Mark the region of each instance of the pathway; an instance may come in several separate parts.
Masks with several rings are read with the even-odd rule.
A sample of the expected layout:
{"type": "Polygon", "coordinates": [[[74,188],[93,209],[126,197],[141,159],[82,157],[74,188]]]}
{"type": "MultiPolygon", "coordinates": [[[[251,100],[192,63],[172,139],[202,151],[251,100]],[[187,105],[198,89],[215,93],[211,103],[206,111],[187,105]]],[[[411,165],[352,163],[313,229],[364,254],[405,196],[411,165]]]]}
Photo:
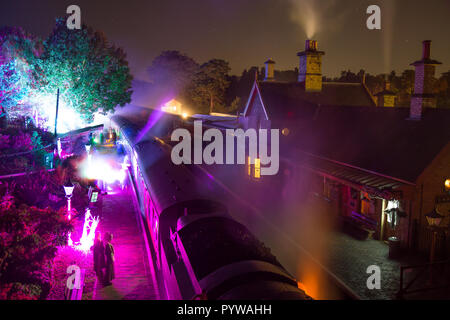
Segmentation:
{"type": "Polygon", "coordinates": [[[131,191],[123,191],[103,196],[103,211],[99,229],[103,233],[112,231],[113,237],[112,243],[115,249],[115,270],[116,276],[111,286],[103,287],[98,280],[96,284],[96,289],[93,298],[95,300],[154,300],[159,298],[157,287],[154,281],[154,271],[147,258],[146,248],[140,227],[140,223],[133,202],[131,191]]]}

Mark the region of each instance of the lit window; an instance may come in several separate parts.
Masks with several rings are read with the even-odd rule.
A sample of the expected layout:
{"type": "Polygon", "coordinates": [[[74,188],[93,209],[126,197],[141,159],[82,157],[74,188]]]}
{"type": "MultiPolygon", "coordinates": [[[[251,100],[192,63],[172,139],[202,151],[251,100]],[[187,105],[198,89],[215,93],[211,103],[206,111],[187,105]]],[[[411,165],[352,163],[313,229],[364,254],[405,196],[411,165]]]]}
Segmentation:
{"type": "Polygon", "coordinates": [[[251,176],[251,158],[249,155],[248,160],[248,175],[251,176]]]}
{"type": "Polygon", "coordinates": [[[255,178],[260,178],[260,160],[261,159],[257,158],[255,160],[255,178]]]}

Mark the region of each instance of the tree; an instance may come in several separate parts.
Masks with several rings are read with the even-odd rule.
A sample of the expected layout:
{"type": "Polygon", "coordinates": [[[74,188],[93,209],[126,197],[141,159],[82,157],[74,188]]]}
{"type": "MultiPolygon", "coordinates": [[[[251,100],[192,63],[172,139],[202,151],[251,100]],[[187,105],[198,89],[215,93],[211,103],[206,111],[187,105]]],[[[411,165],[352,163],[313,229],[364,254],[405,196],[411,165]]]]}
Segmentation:
{"type": "Polygon", "coordinates": [[[30,34],[26,33],[23,29],[14,27],[2,27],[0,30],[0,106],[4,107],[6,112],[10,112],[12,108],[16,106],[24,100],[30,93],[30,89],[34,87],[38,73],[29,62],[34,60],[40,54],[41,48],[41,41],[30,34]]]}
{"type": "Polygon", "coordinates": [[[7,63],[1,64],[0,67],[0,106],[4,107],[6,112],[9,112],[11,108],[19,104],[24,98],[28,96],[29,92],[29,88],[26,84],[26,79],[16,60],[12,60],[7,63]]]}
{"type": "Polygon", "coordinates": [[[152,65],[148,69],[150,80],[157,86],[166,93],[172,94],[174,96],[185,98],[187,97],[187,90],[192,84],[193,79],[199,67],[198,63],[188,56],[177,51],[164,51],[152,61],[152,65]]]}
{"type": "Polygon", "coordinates": [[[43,71],[43,79],[39,89],[50,95],[56,95],[57,89],[60,89],[60,99],[80,113],[83,119],[90,121],[96,111],[105,114],[110,111],[114,111],[117,105],[123,106],[131,101],[131,83],[132,77],[128,66],[125,51],[108,42],[104,34],[84,25],[81,29],[70,30],[66,26],[64,19],[58,18],[54,29],[50,36],[44,41],[42,55],[37,61],[38,67],[43,71]]]}
{"type": "Polygon", "coordinates": [[[230,82],[228,79],[228,74],[230,70],[228,62],[218,59],[212,59],[201,66],[194,79],[193,92],[192,100],[194,101],[197,108],[204,112],[209,109],[209,113],[213,112],[216,107],[223,108],[225,99],[225,94],[230,82]]]}

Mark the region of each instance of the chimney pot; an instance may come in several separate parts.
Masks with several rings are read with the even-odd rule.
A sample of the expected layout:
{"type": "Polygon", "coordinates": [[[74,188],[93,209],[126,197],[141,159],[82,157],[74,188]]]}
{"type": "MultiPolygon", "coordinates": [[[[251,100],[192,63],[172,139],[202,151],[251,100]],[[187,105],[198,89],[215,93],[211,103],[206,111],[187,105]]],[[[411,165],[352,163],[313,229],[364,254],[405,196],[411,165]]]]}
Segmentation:
{"type": "Polygon", "coordinates": [[[431,55],[431,40],[426,40],[424,41],[423,42],[423,54],[422,59],[430,59],[431,55]]]}
{"type": "Polygon", "coordinates": [[[317,42],[317,40],[306,40],[305,45],[305,51],[317,51],[318,47],[317,42]]]}
{"type": "Polygon", "coordinates": [[[265,62],[265,77],[264,81],[274,81],[274,69],[275,61],[271,58],[265,62]]]}

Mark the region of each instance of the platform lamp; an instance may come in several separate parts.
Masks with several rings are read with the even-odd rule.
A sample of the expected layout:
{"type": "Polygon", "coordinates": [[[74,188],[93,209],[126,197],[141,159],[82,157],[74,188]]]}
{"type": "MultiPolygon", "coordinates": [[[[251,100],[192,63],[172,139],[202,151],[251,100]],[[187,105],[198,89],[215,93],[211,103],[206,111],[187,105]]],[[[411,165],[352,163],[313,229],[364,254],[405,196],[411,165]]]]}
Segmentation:
{"type": "Polygon", "coordinates": [[[449,193],[450,195],[450,178],[447,178],[444,182],[444,188],[445,192],[449,193]]]}
{"type": "Polygon", "coordinates": [[[425,216],[430,227],[433,233],[430,254],[430,262],[433,262],[435,258],[435,252],[437,240],[438,229],[441,222],[443,218],[443,216],[437,212],[436,207],[431,211],[431,212],[425,215],[425,216]]]}
{"type": "Polygon", "coordinates": [[[68,218],[70,221],[71,217],[71,199],[73,195],[74,187],[74,185],[70,182],[63,186],[67,200],[67,204],[68,218]]]}

